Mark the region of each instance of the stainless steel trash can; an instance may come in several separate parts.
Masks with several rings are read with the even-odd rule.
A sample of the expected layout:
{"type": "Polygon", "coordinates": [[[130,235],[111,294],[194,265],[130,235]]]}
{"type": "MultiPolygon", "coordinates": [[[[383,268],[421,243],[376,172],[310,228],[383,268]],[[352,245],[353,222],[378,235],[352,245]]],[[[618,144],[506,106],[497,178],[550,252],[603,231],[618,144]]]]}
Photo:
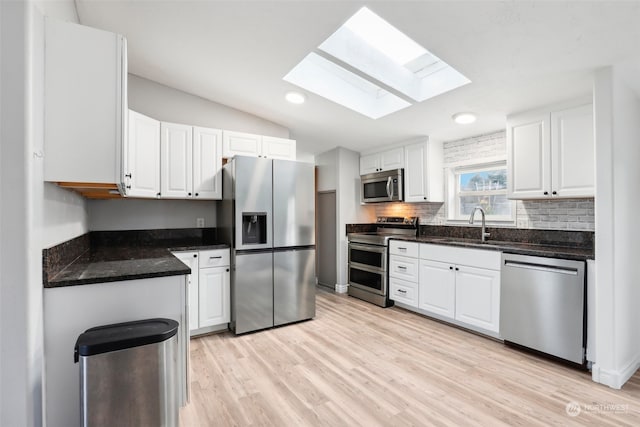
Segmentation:
{"type": "Polygon", "coordinates": [[[79,336],[76,343],[74,357],[80,368],[81,424],[85,426],[178,426],[177,368],[177,337],[178,323],[172,319],[152,319],[108,325],[89,329],[79,336]]]}

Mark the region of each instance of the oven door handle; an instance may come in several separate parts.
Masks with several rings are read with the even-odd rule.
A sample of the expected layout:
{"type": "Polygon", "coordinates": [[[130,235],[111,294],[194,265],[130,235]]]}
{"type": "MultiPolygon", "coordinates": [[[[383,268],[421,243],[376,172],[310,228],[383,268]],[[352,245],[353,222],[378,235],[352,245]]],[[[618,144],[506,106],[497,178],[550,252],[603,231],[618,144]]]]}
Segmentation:
{"type": "Polygon", "coordinates": [[[360,244],[356,243],[349,243],[349,249],[353,249],[377,253],[386,253],[387,247],[383,246],[369,245],[360,244]]]}
{"type": "Polygon", "coordinates": [[[391,199],[393,198],[393,189],[391,185],[392,181],[392,177],[390,175],[387,180],[386,189],[387,194],[390,200],[391,199]]]}

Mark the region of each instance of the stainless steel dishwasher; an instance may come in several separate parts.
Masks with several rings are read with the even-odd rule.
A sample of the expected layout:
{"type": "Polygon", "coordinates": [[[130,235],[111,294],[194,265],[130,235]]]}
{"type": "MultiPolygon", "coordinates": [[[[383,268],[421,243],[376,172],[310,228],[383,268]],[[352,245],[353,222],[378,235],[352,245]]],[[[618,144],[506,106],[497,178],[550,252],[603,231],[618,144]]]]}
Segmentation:
{"type": "Polygon", "coordinates": [[[507,254],[503,254],[501,274],[500,332],[506,343],[513,343],[580,364],[584,364],[586,343],[585,318],[586,309],[585,302],[585,262],[541,257],[507,254]]]}

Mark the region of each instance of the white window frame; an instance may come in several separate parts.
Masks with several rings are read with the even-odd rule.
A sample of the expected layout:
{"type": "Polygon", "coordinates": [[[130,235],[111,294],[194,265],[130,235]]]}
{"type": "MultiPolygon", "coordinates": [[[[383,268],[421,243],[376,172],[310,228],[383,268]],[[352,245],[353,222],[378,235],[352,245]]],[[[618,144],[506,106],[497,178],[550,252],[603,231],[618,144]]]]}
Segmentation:
{"type": "MultiPolygon", "coordinates": [[[[447,222],[453,224],[468,223],[469,218],[460,216],[459,211],[460,197],[464,195],[473,195],[477,196],[501,194],[507,194],[507,189],[500,190],[475,192],[460,192],[458,188],[459,183],[458,176],[459,174],[507,168],[505,157],[498,157],[462,162],[450,165],[445,170],[447,193],[447,222]]],[[[516,202],[511,200],[511,215],[486,215],[486,223],[497,225],[510,226],[515,226],[516,220],[516,202]]]]}

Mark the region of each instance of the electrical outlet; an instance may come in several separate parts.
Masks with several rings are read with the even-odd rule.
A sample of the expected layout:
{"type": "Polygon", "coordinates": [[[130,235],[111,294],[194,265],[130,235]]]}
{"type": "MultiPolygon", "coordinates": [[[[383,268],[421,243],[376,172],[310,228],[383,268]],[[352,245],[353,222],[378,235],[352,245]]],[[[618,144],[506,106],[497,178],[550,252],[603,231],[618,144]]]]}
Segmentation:
{"type": "Polygon", "coordinates": [[[204,228],[205,224],[204,218],[196,218],[196,227],[199,228],[204,228]]]}

